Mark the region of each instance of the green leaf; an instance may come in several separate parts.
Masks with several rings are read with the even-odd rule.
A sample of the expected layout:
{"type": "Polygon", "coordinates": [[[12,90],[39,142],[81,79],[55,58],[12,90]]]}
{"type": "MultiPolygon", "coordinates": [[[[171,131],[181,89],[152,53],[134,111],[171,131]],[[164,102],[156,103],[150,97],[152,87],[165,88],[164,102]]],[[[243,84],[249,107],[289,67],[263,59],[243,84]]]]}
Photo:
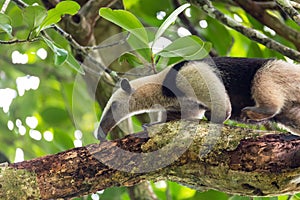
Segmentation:
{"type": "Polygon", "coordinates": [[[42,24],[43,20],[47,17],[47,13],[46,9],[40,6],[29,6],[25,8],[24,7],[23,14],[23,18],[25,22],[26,22],[29,27],[30,30],[32,30],[36,28],[42,24]]]}
{"type": "Polygon", "coordinates": [[[165,69],[166,66],[171,66],[182,61],[187,60],[182,57],[160,57],[159,61],[156,64],[156,68],[161,70],[165,69]]]}
{"type": "Polygon", "coordinates": [[[72,15],[76,14],[79,10],[80,8],[80,6],[77,2],[73,1],[63,1],[59,3],[58,3],[55,8],[49,10],[47,18],[44,20],[40,28],[40,30],[42,30],[53,24],[58,23],[61,19],[63,15],[67,14],[72,15]]]}
{"type": "Polygon", "coordinates": [[[68,53],[68,51],[62,48],[59,48],[58,45],[44,37],[43,38],[44,40],[49,47],[54,53],[55,57],[55,62],[54,60],[55,65],[61,65],[65,62],[72,68],[74,69],[81,74],[85,74],[85,73],[81,66],[72,55],[68,53]]]}
{"type": "Polygon", "coordinates": [[[141,41],[140,39],[133,35],[130,35],[127,42],[131,47],[132,50],[134,50],[143,58],[148,62],[151,62],[151,58],[152,52],[150,48],[149,49],[149,45],[141,41]]]}
{"type": "Polygon", "coordinates": [[[179,7],[173,12],[169,15],[169,16],[163,23],[159,28],[155,36],[155,38],[153,43],[154,45],[154,43],[158,38],[162,36],[162,35],[169,27],[172,23],[174,23],[177,18],[177,16],[181,13],[187,8],[191,5],[188,3],[185,4],[179,7]]]}
{"type": "Polygon", "coordinates": [[[73,56],[72,54],[69,54],[67,59],[66,62],[70,67],[74,69],[81,74],[84,75],[85,73],[81,66],[73,56]]]}
{"type": "Polygon", "coordinates": [[[191,35],[193,36],[188,36],[180,38],[179,38],[165,48],[160,52],[156,54],[159,55],[163,57],[181,57],[187,60],[190,60],[201,59],[208,55],[209,52],[211,48],[211,43],[205,42],[202,41],[199,37],[195,36],[191,35]]]}
{"type": "Polygon", "coordinates": [[[63,49],[56,47],[56,48],[55,52],[54,52],[56,56],[55,57],[55,62],[54,60],[55,65],[61,65],[65,62],[68,57],[68,52],[64,49],[63,49]]]}
{"type": "Polygon", "coordinates": [[[11,25],[12,20],[11,19],[9,16],[2,13],[0,13],[0,24],[7,24],[11,25]]]}
{"type": "Polygon", "coordinates": [[[55,57],[54,61],[55,65],[60,65],[62,64],[67,60],[68,56],[68,51],[67,51],[64,49],[57,47],[57,45],[53,42],[44,37],[43,38],[44,40],[49,47],[54,53],[55,57]]]}
{"type": "Polygon", "coordinates": [[[11,32],[12,34],[11,18],[8,16],[4,14],[0,13],[0,29],[7,33],[10,37],[12,37],[11,32]]]}
{"type": "Polygon", "coordinates": [[[147,33],[144,27],[140,21],[131,13],[127,11],[123,10],[113,10],[109,8],[101,8],[99,12],[100,16],[101,16],[107,20],[117,25],[131,33],[144,43],[148,45],[149,42],[147,33]]]}
{"type": "Polygon", "coordinates": [[[126,53],[124,54],[117,60],[121,63],[125,62],[129,63],[130,66],[137,67],[143,65],[143,64],[137,56],[131,53],[126,53]]]}

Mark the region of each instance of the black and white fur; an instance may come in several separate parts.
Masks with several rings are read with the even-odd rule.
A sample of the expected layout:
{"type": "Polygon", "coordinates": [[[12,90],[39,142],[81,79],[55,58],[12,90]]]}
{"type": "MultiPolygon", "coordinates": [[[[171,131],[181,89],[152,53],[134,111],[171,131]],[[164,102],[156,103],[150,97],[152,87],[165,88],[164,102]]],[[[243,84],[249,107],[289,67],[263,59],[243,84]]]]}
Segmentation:
{"type": "Polygon", "coordinates": [[[125,79],[121,82],[120,87],[111,97],[104,110],[100,121],[100,125],[98,131],[98,139],[104,139],[109,131],[111,131],[118,123],[127,118],[139,113],[161,111],[163,107],[168,115],[169,119],[174,118],[197,119],[202,117],[205,111],[209,119],[215,123],[221,123],[230,118],[236,120],[247,118],[253,121],[273,120],[283,124],[288,127],[294,132],[300,134],[300,66],[287,63],[283,61],[271,59],[216,57],[215,58],[205,59],[197,61],[185,61],[165,69],[159,73],[134,80],[129,82],[125,79]]]}

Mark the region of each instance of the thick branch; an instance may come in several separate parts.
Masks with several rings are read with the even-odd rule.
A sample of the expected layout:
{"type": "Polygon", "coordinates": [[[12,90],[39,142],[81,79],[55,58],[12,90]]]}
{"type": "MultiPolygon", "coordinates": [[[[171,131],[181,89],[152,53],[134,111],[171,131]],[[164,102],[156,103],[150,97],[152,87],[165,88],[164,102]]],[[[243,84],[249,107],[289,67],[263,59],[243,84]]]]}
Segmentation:
{"type": "Polygon", "coordinates": [[[72,149],[68,151],[31,160],[9,165],[1,170],[0,183],[0,199],[6,199],[8,195],[14,195],[14,189],[17,195],[26,195],[35,191],[36,197],[43,199],[63,198],[79,196],[114,186],[131,186],[146,180],[156,180],[167,179],[182,183],[196,189],[207,189],[212,188],[229,193],[264,196],[300,192],[299,178],[300,170],[300,138],[295,136],[282,134],[272,134],[267,132],[253,131],[238,127],[221,126],[204,123],[198,124],[191,121],[179,121],[158,125],[148,128],[148,134],[152,135],[151,139],[147,138],[145,133],[135,134],[120,140],[89,145],[85,147],[72,149]]]}

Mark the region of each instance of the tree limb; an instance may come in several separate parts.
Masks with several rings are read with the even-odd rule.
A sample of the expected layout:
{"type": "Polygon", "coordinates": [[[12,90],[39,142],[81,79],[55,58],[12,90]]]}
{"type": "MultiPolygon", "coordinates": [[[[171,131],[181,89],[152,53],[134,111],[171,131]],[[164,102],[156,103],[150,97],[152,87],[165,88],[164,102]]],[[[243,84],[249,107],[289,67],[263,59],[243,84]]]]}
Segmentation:
{"type": "Polygon", "coordinates": [[[12,164],[1,168],[0,183],[0,199],[13,198],[20,194],[27,198],[34,196],[41,199],[68,198],[91,193],[113,186],[131,186],[146,180],[156,181],[166,179],[184,184],[199,190],[214,189],[229,193],[253,196],[271,196],[299,192],[300,188],[299,180],[300,170],[300,138],[289,134],[277,134],[273,132],[249,130],[245,128],[225,126],[189,121],[178,121],[153,126],[148,128],[146,132],[128,136],[119,140],[104,142],[100,144],[92,144],[85,147],[77,148],[56,154],[12,164]]]}
{"type": "Polygon", "coordinates": [[[266,12],[266,8],[262,7],[260,3],[248,0],[234,0],[237,4],[253,17],[260,22],[273,30],[279,35],[283,37],[294,44],[299,51],[300,47],[300,33],[297,31],[288,26],[283,23],[277,18],[273,16],[266,12]]]}
{"type": "Polygon", "coordinates": [[[292,1],[290,2],[293,7],[297,9],[300,9],[300,4],[296,2],[292,1]]]}
{"type": "Polygon", "coordinates": [[[295,21],[299,26],[300,24],[300,15],[296,9],[294,9],[289,0],[276,0],[277,4],[289,15],[291,19],[295,21]]]}
{"type": "Polygon", "coordinates": [[[264,45],[269,48],[279,52],[284,55],[296,61],[300,62],[300,53],[297,51],[281,44],[276,41],[269,38],[265,35],[254,29],[248,28],[243,26],[239,23],[228,17],[218,10],[212,5],[210,1],[206,0],[189,0],[189,3],[190,2],[201,7],[207,14],[214,18],[215,18],[227,26],[241,33],[246,36],[252,40],[253,40],[264,45]]]}

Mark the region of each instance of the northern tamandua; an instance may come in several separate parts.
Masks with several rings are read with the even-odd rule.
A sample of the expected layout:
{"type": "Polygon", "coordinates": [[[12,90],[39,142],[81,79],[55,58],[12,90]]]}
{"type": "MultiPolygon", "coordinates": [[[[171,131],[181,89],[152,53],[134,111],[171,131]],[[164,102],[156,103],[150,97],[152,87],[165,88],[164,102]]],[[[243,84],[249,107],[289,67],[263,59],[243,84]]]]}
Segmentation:
{"type": "Polygon", "coordinates": [[[210,120],[215,123],[222,123],[229,118],[240,121],[245,118],[254,121],[262,121],[271,119],[286,126],[294,133],[300,134],[300,66],[288,63],[280,60],[255,58],[215,57],[196,61],[184,61],[162,71],[156,74],[130,81],[123,79],[120,84],[120,88],[115,91],[108,102],[103,112],[98,130],[98,139],[103,140],[106,136],[118,123],[127,118],[139,113],[162,111],[163,106],[169,118],[180,118],[189,119],[202,118],[204,111],[210,120]]]}

